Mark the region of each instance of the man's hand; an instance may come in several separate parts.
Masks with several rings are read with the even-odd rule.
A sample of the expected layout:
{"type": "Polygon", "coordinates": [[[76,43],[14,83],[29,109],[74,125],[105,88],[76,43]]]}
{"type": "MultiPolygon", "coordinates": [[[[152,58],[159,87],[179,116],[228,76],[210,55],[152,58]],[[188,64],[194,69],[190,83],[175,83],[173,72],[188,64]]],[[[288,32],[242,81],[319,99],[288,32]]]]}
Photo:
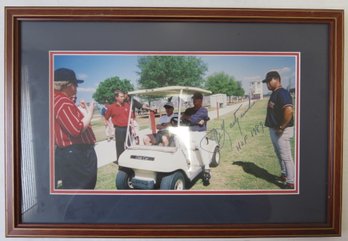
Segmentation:
{"type": "Polygon", "coordinates": [[[285,129],[279,128],[276,130],[277,135],[279,136],[283,134],[284,130],[285,129]]]}
{"type": "Polygon", "coordinates": [[[84,116],[83,120],[82,118],[83,126],[83,130],[84,130],[90,125],[91,119],[92,119],[95,105],[94,101],[93,100],[89,103],[91,104],[87,107],[87,111],[88,109],[86,116],[84,116]]]}
{"type": "Polygon", "coordinates": [[[93,99],[90,103],[90,105],[86,108],[88,108],[88,112],[92,112],[93,113],[95,107],[95,103],[93,99]]]}
{"type": "Polygon", "coordinates": [[[204,120],[200,120],[198,123],[198,125],[203,126],[205,122],[204,120]]]}
{"type": "Polygon", "coordinates": [[[142,106],[142,109],[150,111],[157,112],[157,110],[152,108],[146,103],[145,102],[142,106]]]}
{"type": "Polygon", "coordinates": [[[289,122],[291,121],[293,113],[293,108],[292,106],[288,106],[283,109],[283,119],[284,119],[280,126],[278,127],[277,132],[278,135],[282,135],[285,129],[288,125],[289,122]]]}

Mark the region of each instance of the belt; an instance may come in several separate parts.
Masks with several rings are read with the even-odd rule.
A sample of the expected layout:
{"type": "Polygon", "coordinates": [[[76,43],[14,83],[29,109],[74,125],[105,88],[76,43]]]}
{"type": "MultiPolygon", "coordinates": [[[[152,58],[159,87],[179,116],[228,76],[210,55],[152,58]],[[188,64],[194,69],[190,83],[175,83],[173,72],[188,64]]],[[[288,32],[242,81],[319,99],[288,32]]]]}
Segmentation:
{"type": "Polygon", "coordinates": [[[127,128],[127,126],[120,126],[114,125],[115,128],[127,128]]]}
{"type": "Polygon", "coordinates": [[[93,144],[74,144],[64,147],[57,147],[57,149],[61,149],[62,150],[67,149],[73,147],[75,147],[81,149],[85,149],[94,148],[95,145],[93,144]]]}

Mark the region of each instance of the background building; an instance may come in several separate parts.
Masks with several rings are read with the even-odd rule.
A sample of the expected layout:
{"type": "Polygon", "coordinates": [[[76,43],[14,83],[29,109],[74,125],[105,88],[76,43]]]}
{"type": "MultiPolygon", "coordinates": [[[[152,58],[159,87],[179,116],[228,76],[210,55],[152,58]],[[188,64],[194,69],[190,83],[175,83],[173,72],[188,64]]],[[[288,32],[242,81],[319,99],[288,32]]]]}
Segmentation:
{"type": "Polygon", "coordinates": [[[251,99],[263,99],[263,85],[261,81],[254,81],[250,83],[250,95],[251,99]]]}

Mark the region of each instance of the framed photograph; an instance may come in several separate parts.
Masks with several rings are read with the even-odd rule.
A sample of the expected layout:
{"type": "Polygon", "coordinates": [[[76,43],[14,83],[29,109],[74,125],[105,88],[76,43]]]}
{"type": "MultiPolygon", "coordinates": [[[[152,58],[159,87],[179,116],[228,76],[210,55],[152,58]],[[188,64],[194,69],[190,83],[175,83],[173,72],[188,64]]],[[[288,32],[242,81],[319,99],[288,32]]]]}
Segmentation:
{"type": "Polygon", "coordinates": [[[12,237],[224,237],[324,236],[339,236],[341,231],[343,127],[343,10],[138,8],[34,8],[6,7],[5,101],[6,167],[6,235],[12,237]]]}
{"type": "MultiPolygon", "coordinates": [[[[98,103],[91,122],[96,139],[95,144],[98,174],[96,186],[89,188],[71,184],[74,180],[64,181],[67,167],[60,167],[58,153],[66,149],[60,139],[55,140],[56,136],[63,136],[54,133],[52,127],[50,150],[55,152],[50,154],[50,194],[127,194],[241,194],[299,194],[299,138],[300,132],[298,128],[300,91],[300,52],[279,52],[187,51],[183,52],[173,51],[50,51],[50,84],[51,110],[57,109],[60,114],[55,95],[58,83],[52,78],[63,69],[70,68],[78,72],[77,76],[90,80],[78,86],[73,104],[86,115],[87,109],[93,99],[98,103]],[[263,76],[257,74],[273,69],[282,76],[281,84],[288,91],[292,113],[288,130],[293,138],[288,142],[290,146],[291,172],[287,182],[280,180],[286,172],[279,169],[279,161],[273,149],[265,121],[266,104],[270,93],[266,85],[262,83],[263,76]],[[114,126],[120,126],[118,118],[113,117],[115,97],[113,92],[118,89],[127,89],[129,84],[131,99],[142,102],[141,108],[134,108],[135,103],[131,103],[133,112],[128,125],[128,138],[126,150],[118,155],[117,143],[125,144],[115,132],[114,126]],[[202,93],[202,110],[207,110],[207,124],[200,125],[182,120],[175,124],[168,124],[172,118],[178,118],[178,112],[182,117],[186,109],[195,108],[191,96],[198,91],[202,93]],[[181,170],[184,177],[181,181],[177,180],[180,187],[166,186],[166,181],[159,174],[176,179],[174,174],[181,170]],[[120,178],[127,176],[131,175],[132,187],[124,186],[120,178]],[[247,175],[233,176],[240,182],[232,183],[228,173],[239,172],[247,175]],[[253,154],[249,151],[265,142],[263,150],[253,154]],[[249,183],[250,178],[260,178],[260,182],[249,183]],[[264,165],[274,166],[269,170],[261,170],[264,165]],[[255,73],[250,72],[249,65],[255,66],[255,73]],[[198,152],[195,148],[191,148],[192,144],[202,149],[198,152]],[[206,175],[209,177],[202,178],[202,169],[206,175]],[[200,84],[206,80],[205,89],[200,84]],[[120,168],[127,168],[128,172],[123,172],[120,168]],[[151,123],[157,124],[153,131],[151,123]],[[134,90],[134,85],[143,85],[134,90]],[[57,142],[61,147],[54,149],[57,142]],[[176,192],[165,192],[169,189],[176,192]],[[143,104],[150,107],[144,109],[143,104]],[[144,162],[137,160],[149,160],[144,162]]],[[[67,121],[58,119],[51,113],[51,127],[67,121]]]]}

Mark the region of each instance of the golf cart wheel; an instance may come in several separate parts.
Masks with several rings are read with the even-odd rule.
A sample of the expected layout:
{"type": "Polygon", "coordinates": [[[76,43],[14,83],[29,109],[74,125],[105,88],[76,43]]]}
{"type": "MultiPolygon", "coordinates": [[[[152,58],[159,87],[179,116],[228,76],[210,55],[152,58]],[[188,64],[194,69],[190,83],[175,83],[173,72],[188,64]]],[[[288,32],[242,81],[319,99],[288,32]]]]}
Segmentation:
{"type": "Polygon", "coordinates": [[[213,154],[212,160],[209,166],[212,167],[217,167],[220,163],[220,150],[218,146],[216,146],[213,154]]]}
{"type": "Polygon", "coordinates": [[[160,189],[167,190],[184,190],[185,188],[185,179],[184,175],[180,172],[175,172],[171,174],[163,177],[160,185],[160,189]]]}
{"type": "Polygon", "coordinates": [[[119,169],[116,176],[116,185],[117,189],[122,190],[129,189],[133,189],[132,182],[133,181],[131,181],[134,176],[134,172],[130,169],[122,168],[123,169],[119,169]]]}

